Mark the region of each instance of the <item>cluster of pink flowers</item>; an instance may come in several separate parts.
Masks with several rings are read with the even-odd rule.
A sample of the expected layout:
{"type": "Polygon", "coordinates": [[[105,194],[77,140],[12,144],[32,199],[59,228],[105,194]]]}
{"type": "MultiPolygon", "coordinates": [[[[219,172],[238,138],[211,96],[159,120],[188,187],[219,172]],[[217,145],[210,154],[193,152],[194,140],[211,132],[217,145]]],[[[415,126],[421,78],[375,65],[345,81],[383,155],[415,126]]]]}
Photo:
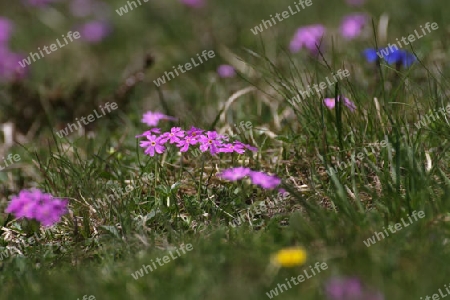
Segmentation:
{"type": "MultiPolygon", "coordinates": [[[[324,101],[325,106],[329,108],[329,109],[333,109],[335,107],[336,103],[336,99],[334,98],[325,98],[324,101]]],[[[352,112],[356,110],[356,106],[354,102],[353,102],[347,98],[344,97],[344,105],[349,108],[352,112]]],[[[339,102],[341,98],[339,95],[337,98],[338,103],[339,102]]]]}
{"type": "MultiPolygon", "coordinates": [[[[314,24],[298,28],[291,40],[289,48],[292,53],[296,53],[305,48],[312,53],[317,53],[319,47],[321,50],[323,36],[326,34],[326,28],[321,24],[314,24]]],[[[361,13],[355,13],[345,16],[343,19],[340,28],[340,33],[345,39],[350,40],[360,36],[368,21],[368,16],[361,13]]]]}
{"type": "Polygon", "coordinates": [[[209,151],[213,155],[220,153],[230,153],[235,152],[240,154],[244,153],[246,149],[253,151],[257,151],[257,148],[251,146],[238,141],[231,142],[227,136],[218,134],[216,131],[207,131],[194,127],[187,131],[183,130],[179,127],[173,127],[170,131],[162,133],[159,128],[153,128],[136,137],[144,137],[147,139],[140,142],[140,147],[145,148],[145,154],[154,157],[155,153],[162,154],[166,149],[165,145],[168,143],[172,144],[179,148],[179,152],[187,152],[191,146],[198,145],[201,152],[209,151]]]}
{"type": "Polygon", "coordinates": [[[265,189],[273,189],[280,185],[281,179],[277,177],[263,172],[257,171],[252,171],[251,169],[243,167],[232,168],[226,169],[221,172],[217,176],[223,179],[234,181],[240,180],[247,176],[250,178],[253,184],[258,185],[265,189]]]}
{"type": "Polygon", "coordinates": [[[18,196],[13,197],[6,210],[4,211],[7,213],[11,213],[18,219],[24,218],[38,220],[43,226],[50,226],[60,221],[61,217],[68,212],[67,206],[69,201],[55,198],[51,195],[43,192],[37,189],[33,190],[22,190],[18,196]]]}

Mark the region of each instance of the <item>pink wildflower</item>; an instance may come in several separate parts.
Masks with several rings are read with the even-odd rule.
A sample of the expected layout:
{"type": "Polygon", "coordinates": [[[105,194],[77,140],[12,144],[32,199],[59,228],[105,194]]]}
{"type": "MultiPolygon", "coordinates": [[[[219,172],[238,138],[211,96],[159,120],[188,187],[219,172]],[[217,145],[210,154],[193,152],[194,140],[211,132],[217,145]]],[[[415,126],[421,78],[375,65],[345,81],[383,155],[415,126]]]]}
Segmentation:
{"type": "Polygon", "coordinates": [[[159,138],[154,135],[147,135],[147,141],[141,141],[140,143],[140,147],[146,148],[144,152],[145,154],[149,154],[152,158],[155,154],[155,152],[161,154],[165,151],[165,147],[163,146],[159,140],[159,138]]]}
{"type": "Polygon", "coordinates": [[[176,118],[169,116],[163,114],[159,112],[154,112],[148,111],[143,115],[142,122],[150,126],[157,126],[160,120],[164,120],[162,119],[169,120],[177,120],[176,118]]]}

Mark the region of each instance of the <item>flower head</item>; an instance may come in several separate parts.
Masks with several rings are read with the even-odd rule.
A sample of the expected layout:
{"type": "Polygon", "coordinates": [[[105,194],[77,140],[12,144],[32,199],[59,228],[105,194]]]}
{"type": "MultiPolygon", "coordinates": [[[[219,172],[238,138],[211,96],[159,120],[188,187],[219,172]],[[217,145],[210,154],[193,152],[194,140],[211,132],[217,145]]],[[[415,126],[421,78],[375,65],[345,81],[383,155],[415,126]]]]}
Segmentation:
{"type": "Polygon", "coordinates": [[[252,171],[250,174],[250,178],[251,178],[253,184],[258,185],[265,189],[273,189],[278,186],[281,182],[282,181],[278,177],[267,174],[263,172],[256,171],[252,171]]]}
{"type": "Polygon", "coordinates": [[[236,74],[236,72],[233,66],[229,65],[220,65],[217,70],[218,75],[222,78],[230,78],[235,76],[236,74]]]}
{"type": "Polygon", "coordinates": [[[218,174],[219,177],[224,179],[232,181],[236,181],[241,179],[250,174],[251,170],[249,168],[241,167],[237,167],[235,168],[230,168],[225,170],[218,174]]]}
{"type": "Polygon", "coordinates": [[[12,52],[4,46],[0,46],[0,79],[4,81],[8,81],[21,80],[27,75],[28,71],[28,66],[25,61],[25,57],[21,54],[12,52]]]}
{"type": "MultiPolygon", "coordinates": [[[[335,98],[325,98],[324,101],[325,107],[326,105],[329,109],[333,109],[335,106],[335,98]]],[[[344,98],[344,105],[348,107],[352,112],[355,110],[356,110],[356,105],[350,100],[348,98],[344,98]]],[[[338,101],[340,101],[340,96],[338,96],[338,101]]]]}
{"type": "Polygon", "coordinates": [[[161,135],[159,139],[160,139],[160,143],[165,144],[168,140],[171,144],[176,143],[177,143],[181,141],[180,138],[183,138],[185,135],[185,131],[183,130],[179,127],[173,127],[170,132],[167,132],[161,135]]]}
{"type": "Polygon", "coordinates": [[[96,43],[100,42],[110,34],[112,30],[112,27],[107,22],[98,20],[93,20],[95,21],[90,21],[84,24],[83,24],[77,29],[80,33],[81,38],[86,41],[92,43],[96,43]]]}
{"type": "Polygon", "coordinates": [[[209,150],[212,155],[216,154],[218,151],[219,153],[218,149],[222,143],[221,137],[218,135],[216,131],[209,131],[204,135],[199,136],[200,147],[198,148],[203,152],[209,150]]]}
{"type": "Polygon", "coordinates": [[[289,248],[286,248],[279,251],[272,256],[271,262],[276,265],[284,267],[293,267],[297,266],[302,265],[304,264],[307,258],[307,256],[306,252],[303,248],[299,247],[293,247],[289,248]]]}
{"type": "Polygon", "coordinates": [[[191,129],[186,132],[187,136],[193,137],[197,137],[203,133],[205,131],[199,128],[197,128],[193,126],[192,125],[191,129]]]}
{"type": "Polygon", "coordinates": [[[309,51],[313,52],[317,52],[317,46],[320,44],[322,37],[325,33],[325,27],[320,24],[315,24],[309,26],[298,28],[295,34],[290,43],[290,51],[293,53],[299,52],[304,47],[308,49],[309,51]]]}
{"type": "Polygon", "coordinates": [[[176,146],[180,148],[180,152],[184,152],[188,151],[190,145],[194,145],[198,143],[197,137],[185,136],[183,140],[180,140],[176,146]]]}
{"type": "Polygon", "coordinates": [[[155,154],[155,152],[161,154],[165,151],[165,147],[162,144],[157,136],[153,135],[147,135],[147,140],[145,141],[141,141],[140,143],[140,147],[146,148],[144,152],[146,154],[153,157],[155,154]]]}
{"type": "Polygon", "coordinates": [[[242,143],[238,141],[233,142],[235,143],[230,143],[222,144],[218,152],[228,153],[232,153],[235,152],[241,154],[245,153],[245,149],[242,143]]]}
{"type": "Polygon", "coordinates": [[[343,37],[350,40],[355,38],[359,36],[367,22],[367,16],[364,14],[357,13],[359,14],[354,14],[346,16],[343,20],[341,24],[340,30],[343,37]]]}
{"type": "Polygon", "coordinates": [[[159,128],[153,128],[149,130],[144,132],[144,133],[135,136],[136,138],[143,137],[149,135],[151,135],[153,133],[157,134],[161,134],[161,129],[159,128]]]}
{"type": "Polygon", "coordinates": [[[148,111],[143,115],[142,122],[150,126],[157,126],[160,120],[176,120],[176,118],[169,116],[163,114],[159,112],[154,112],[148,111]]]}
{"type": "Polygon", "coordinates": [[[18,196],[13,197],[5,211],[7,213],[12,213],[18,218],[34,219],[40,222],[44,226],[50,226],[60,221],[61,217],[68,212],[67,208],[68,204],[68,200],[57,199],[52,196],[37,189],[32,190],[22,190],[18,196]]]}
{"type": "Polygon", "coordinates": [[[394,64],[406,67],[410,66],[417,60],[415,56],[407,51],[406,50],[398,49],[396,45],[392,45],[395,46],[391,48],[392,44],[388,47],[386,47],[379,50],[370,48],[363,51],[363,55],[369,63],[372,63],[380,60],[381,59],[385,60],[389,64],[394,64]]]}
{"type": "Polygon", "coordinates": [[[379,292],[373,291],[369,291],[363,284],[361,280],[355,277],[336,277],[327,281],[325,285],[325,292],[329,300],[382,300],[384,299],[383,295],[379,292]]]}

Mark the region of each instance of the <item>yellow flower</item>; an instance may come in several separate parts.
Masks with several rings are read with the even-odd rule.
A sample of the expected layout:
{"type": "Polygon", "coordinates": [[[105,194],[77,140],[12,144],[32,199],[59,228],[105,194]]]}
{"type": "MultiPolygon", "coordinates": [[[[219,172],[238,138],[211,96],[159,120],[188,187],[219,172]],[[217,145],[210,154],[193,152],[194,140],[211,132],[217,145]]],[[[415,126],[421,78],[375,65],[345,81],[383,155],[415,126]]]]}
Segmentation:
{"type": "Polygon", "coordinates": [[[275,254],[273,255],[272,259],[272,263],[283,267],[292,267],[301,265],[305,263],[307,256],[306,252],[303,248],[299,247],[292,247],[290,248],[286,248],[279,251],[275,254]]]}

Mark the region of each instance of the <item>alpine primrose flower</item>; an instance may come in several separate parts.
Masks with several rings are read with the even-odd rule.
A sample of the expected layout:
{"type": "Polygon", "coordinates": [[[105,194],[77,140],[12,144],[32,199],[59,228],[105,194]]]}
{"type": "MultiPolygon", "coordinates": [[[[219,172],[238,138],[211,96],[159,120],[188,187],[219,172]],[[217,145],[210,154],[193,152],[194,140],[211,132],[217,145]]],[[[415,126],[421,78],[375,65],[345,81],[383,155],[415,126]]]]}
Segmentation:
{"type": "Polygon", "coordinates": [[[269,175],[263,172],[252,172],[250,173],[250,177],[251,179],[253,184],[258,185],[265,189],[273,189],[278,186],[281,182],[282,181],[278,177],[269,175]]]}
{"type": "Polygon", "coordinates": [[[10,50],[5,47],[0,45],[0,80],[5,81],[10,81],[21,80],[25,78],[28,73],[29,69],[28,67],[23,68],[17,63],[25,58],[22,54],[18,53],[11,52],[10,50]]]}
{"type": "MultiPolygon", "coordinates": [[[[145,148],[145,153],[153,157],[155,153],[162,154],[166,149],[164,146],[167,142],[176,146],[180,152],[187,152],[191,145],[198,145],[200,151],[205,152],[209,150],[210,154],[214,155],[218,153],[230,153],[234,152],[241,154],[245,153],[245,149],[252,151],[257,151],[257,148],[251,146],[238,141],[228,142],[228,136],[220,135],[215,131],[207,131],[194,127],[187,131],[182,130],[180,127],[173,127],[170,131],[161,134],[161,130],[158,128],[153,128],[139,135],[136,135],[136,138],[140,138],[145,137],[147,140],[140,141],[140,147],[145,148]]],[[[148,121],[147,124],[155,124],[162,118],[173,118],[159,113],[148,112],[144,117],[143,121],[148,121]]]]}
{"type": "Polygon", "coordinates": [[[12,198],[12,199],[5,211],[7,213],[12,213],[16,218],[20,219],[22,218],[38,220],[43,226],[51,226],[60,221],[61,217],[68,212],[67,206],[69,201],[55,198],[51,195],[43,192],[37,189],[33,190],[22,190],[18,196],[12,198]]]}
{"type": "Polygon", "coordinates": [[[302,265],[306,262],[307,256],[306,250],[300,247],[289,247],[291,248],[286,248],[282,249],[273,255],[271,259],[272,264],[283,267],[293,267],[302,265]]]}
{"type": "Polygon", "coordinates": [[[82,39],[90,43],[98,43],[102,41],[104,39],[112,32],[112,28],[110,24],[108,22],[99,20],[94,20],[83,24],[78,27],[77,31],[79,31],[82,39]]]}
{"type": "Polygon", "coordinates": [[[179,138],[183,138],[185,136],[185,132],[179,127],[173,127],[170,132],[167,132],[163,134],[159,137],[159,141],[162,143],[166,143],[168,141],[172,144],[181,142],[181,139],[179,138]]]}
{"type": "Polygon", "coordinates": [[[269,189],[270,190],[275,188],[281,184],[281,179],[277,177],[263,172],[257,171],[253,171],[247,168],[239,167],[234,168],[229,168],[224,170],[216,176],[224,179],[232,181],[236,181],[245,178],[243,177],[249,176],[251,180],[254,185],[258,185],[265,189],[269,189]]]}
{"type": "Polygon", "coordinates": [[[322,37],[325,33],[325,27],[320,24],[316,24],[298,28],[292,39],[290,43],[290,51],[293,53],[297,53],[303,48],[307,48],[309,51],[314,53],[317,52],[317,48],[316,44],[319,45],[321,41],[322,37]]]}
{"type": "Polygon", "coordinates": [[[154,112],[148,111],[143,115],[142,122],[150,126],[157,126],[160,120],[173,120],[173,121],[177,120],[176,118],[169,116],[163,114],[159,112],[154,112]]]}
{"type": "Polygon", "coordinates": [[[147,141],[142,141],[140,142],[140,146],[146,148],[144,152],[146,154],[147,154],[152,157],[155,155],[155,152],[161,154],[165,151],[165,147],[161,144],[160,138],[155,136],[156,135],[146,135],[147,139],[147,141]]]}
{"type": "Polygon", "coordinates": [[[236,74],[234,67],[230,65],[220,65],[217,70],[219,77],[224,78],[231,78],[235,76],[236,74]]]}
{"type": "Polygon", "coordinates": [[[343,37],[349,40],[353,39],[359,36],[367,22],[367,16],[364,14],[356,13],[358,14],[352,14],[345,17],[344,18],[341,24],[340,30],[343,37]]]}
{"type": "Polygon", "coordinates": [[[327,281],[325,285],[325,292],[328,300],[384,300],[384,296],[380,292],[367,289],[363,284],[359,278],[353,277],[336,277],[327,281]]]}
{"type": "Polygon", "coordinates": [[[247,176],[251,173],[251,170],[248,168],[242,167],[239,167],[235,168],[230,168],[223,171],[219,176],[224,179],[226,179],[232,181],[236,181],[241,179],[247,176]]]}
{"type": "MultiPolygon", "coordinates": [[[[333,109],[334,108],[336,103],[335,98],[325,98],[324,101],[325,107],[326,105],[329,109],[333,109]]],[[[352,112],[356,110],[356,106],[352,101],[347,98],[344,98],[344,105],[349,108],[352,112]]],[[[340,96],[338,96],[338,101],[340,101],[340,96]]]]}

